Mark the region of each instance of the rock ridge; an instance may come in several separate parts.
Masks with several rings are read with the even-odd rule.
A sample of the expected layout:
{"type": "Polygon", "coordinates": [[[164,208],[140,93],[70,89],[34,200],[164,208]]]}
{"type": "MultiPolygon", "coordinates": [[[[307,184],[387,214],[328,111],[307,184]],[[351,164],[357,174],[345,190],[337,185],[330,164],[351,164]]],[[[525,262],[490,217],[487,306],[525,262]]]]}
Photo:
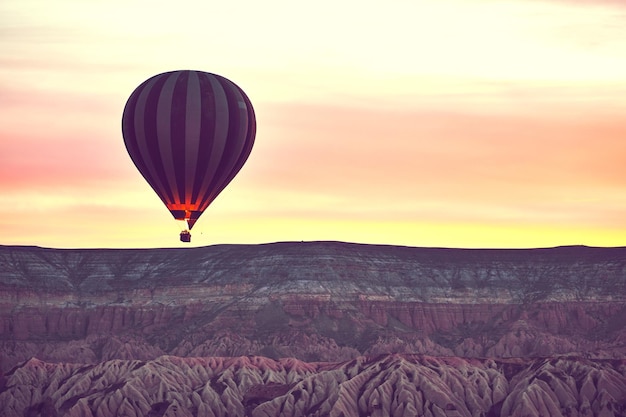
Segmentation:
{"type": "Polygon", "coordinates": [[[260,355],[276,359],[290,356],[306,362],[342,362],[364,355],[398,353],[469,357],[541,357],[568,354],[597,359],[626,357],[626,248],[565,247],[516,250],[419,248],[327,242],[284,242],[264,245],[223,245],[184,249],[58,249],[0,246],[0,369],[6,371],[33,356],[45,361],[95,364],[110,360],[152,360],[166,354],[184,357],[260,355]]]}

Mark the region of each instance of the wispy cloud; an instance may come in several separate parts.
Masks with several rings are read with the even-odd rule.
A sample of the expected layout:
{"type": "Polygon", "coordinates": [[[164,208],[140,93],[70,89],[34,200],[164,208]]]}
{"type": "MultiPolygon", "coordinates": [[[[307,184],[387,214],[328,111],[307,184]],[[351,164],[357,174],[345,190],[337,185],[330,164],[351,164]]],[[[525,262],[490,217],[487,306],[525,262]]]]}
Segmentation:
{"type": "Polygon", "coordinates": [[[567,243],[616,242],[620,232],[626,237],[626,123],[626,30],[624,5],[618,1],[516,1],[452,0],[378,3],[329,1],[309,5],[284,1],[215,3],[191,0],[183,8],[152,1],[87,2],[64,0],[43,8],[40,0],[0,3],[0,174],[0,226],[3,238],[24,231],[20,238],[60,246],[69,241],[62,231],[90,227],[92,241],[123,245],[128,230],[150,242],[169,228],[170,216],[135,169],[124,149],[119,122],[126,98],[141,81],[158,72],[181,68],[203,69],[230,77],[247,91],[257,111],[258,132],[256,145],[243,171],[210,208],[211,237],[224,241],[268,241],[285,238],[365,239],[367,233],[387,243],[469,245],[473,239],[510,245],[532,241],[532,231],[549,230],[546,242],[567,243]],[[12,225],[16,210],[26,219],[45,219],[26,228],[12,225]]]}

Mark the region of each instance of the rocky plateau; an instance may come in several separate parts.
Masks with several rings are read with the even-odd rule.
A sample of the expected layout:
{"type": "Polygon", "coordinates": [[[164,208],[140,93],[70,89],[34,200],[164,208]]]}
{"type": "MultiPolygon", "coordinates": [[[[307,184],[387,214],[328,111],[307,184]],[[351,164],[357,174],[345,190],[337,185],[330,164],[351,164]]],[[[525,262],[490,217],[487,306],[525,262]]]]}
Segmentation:
{"type": "Polygon", "coordinates": [[[288,242],[260,245],[222,245],[184,249],[58,249],[0,246],[0,416],[301,416],[626,416],[626,248],[567,247],[511,250],[420,248],[327,242],[288,242]]]}

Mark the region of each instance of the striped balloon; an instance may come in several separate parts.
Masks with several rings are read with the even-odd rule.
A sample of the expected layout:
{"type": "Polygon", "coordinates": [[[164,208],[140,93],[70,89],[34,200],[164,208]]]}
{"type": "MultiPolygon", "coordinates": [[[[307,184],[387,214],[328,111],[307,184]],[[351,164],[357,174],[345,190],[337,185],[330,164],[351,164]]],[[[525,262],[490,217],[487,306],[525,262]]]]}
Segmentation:
{"type": "Polygon", "coordinates": [[[187,221],[190,229],[202,213],[237,174],[247,159],[253,146],[256,129],[255,114],[250,101],[244,92],[235,84],[222,76],[199,71],[183,70],[159,74],[143,82],[130,96],[124,109],[122,120],[122,131],[127,151],[139,171],[159,196],[176,219],[187,221]]]}

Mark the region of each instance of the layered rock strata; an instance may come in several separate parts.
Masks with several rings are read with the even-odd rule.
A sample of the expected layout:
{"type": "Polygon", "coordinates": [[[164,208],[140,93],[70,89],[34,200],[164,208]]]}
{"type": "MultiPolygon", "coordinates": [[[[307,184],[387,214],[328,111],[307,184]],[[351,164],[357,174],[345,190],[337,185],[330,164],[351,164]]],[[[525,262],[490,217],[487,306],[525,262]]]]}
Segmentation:
{"type": "Polygon", "coordinates": [[[61,250],[32,247],[0,247],[0,395],[0,415],[15,416],[226,416],[309,416],[405,415],[444,416],[625,416],[626,298],[626,248],[569,247],[527,250],[465,250],[362,245],[333,242],[304,242],[261,245],[225,245],[188,249],[104,250],[61,250]]]}
{"type": "Polygon", "coordinates": [[[520,357],[570,354],[595,358],[626,358],[626,248],[569,247],[527,250],[461,250],[362,245],[333,242],[309,242],[260,245],[225,245],[188,249],[103,250],[62,250],[31,247],[0,247],[0,340],[1,366],[5,371],[33,356],[45,361],[93,364],[110,359],[154,359],[165,354],[181,356],[224,356],[261,355],[273,358],[292,357],[307,361],[346,361],[365,354],[414,353],[442,356],[483,357],[520,357]]]}

